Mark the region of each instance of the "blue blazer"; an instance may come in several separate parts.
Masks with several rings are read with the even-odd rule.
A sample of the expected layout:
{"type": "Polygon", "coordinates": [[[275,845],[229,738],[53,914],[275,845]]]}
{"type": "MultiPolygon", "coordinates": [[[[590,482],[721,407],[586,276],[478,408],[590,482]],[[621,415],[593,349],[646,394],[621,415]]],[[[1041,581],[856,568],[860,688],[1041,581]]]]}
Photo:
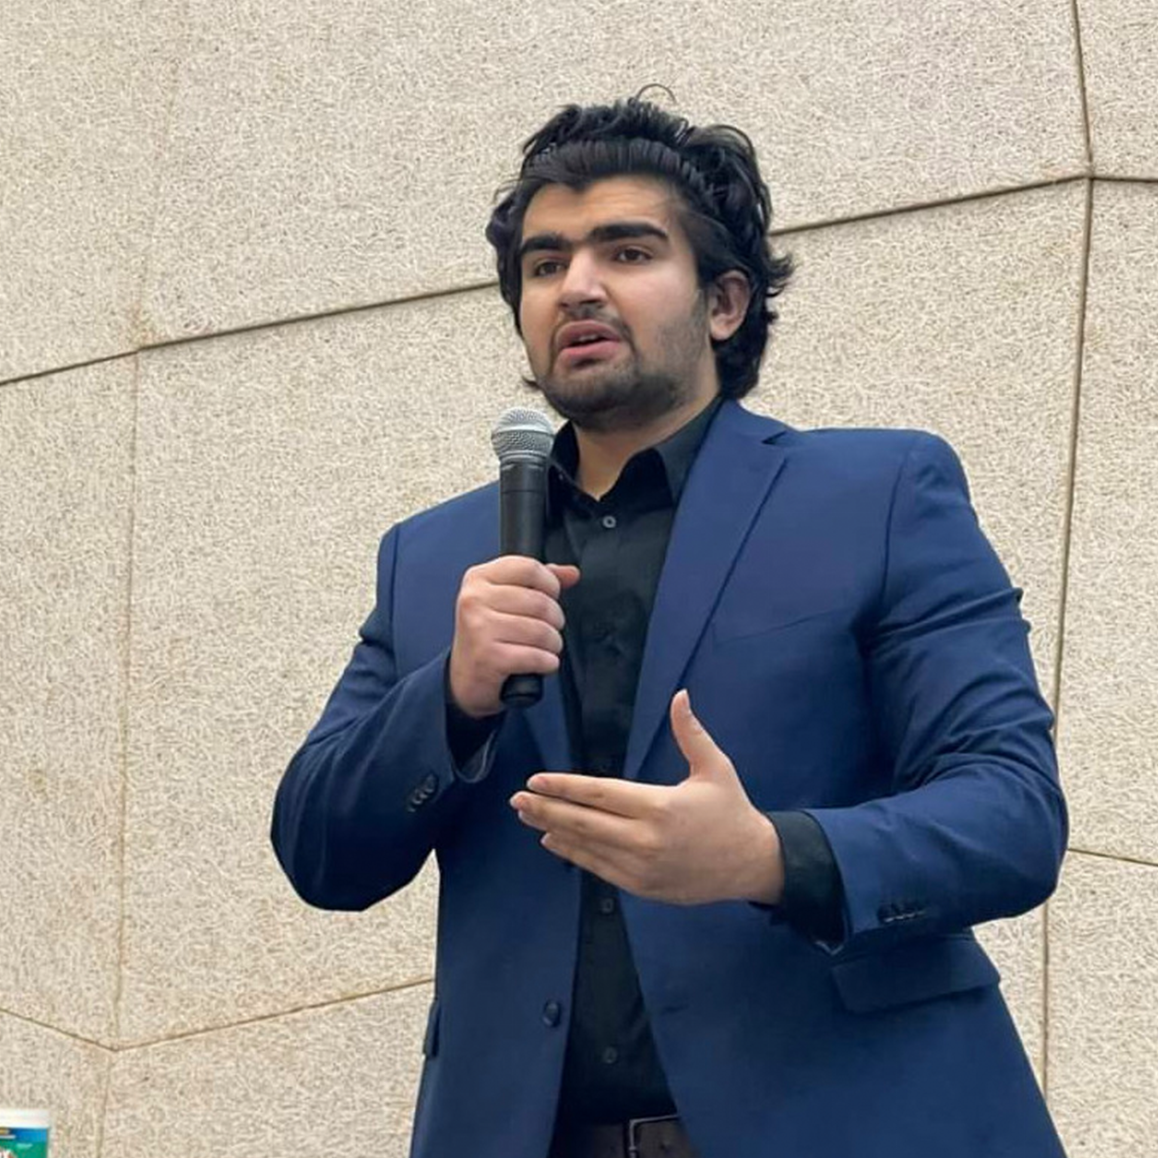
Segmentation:
{"type": "MultiPolygon", "coordinates": [[[[740,901],[681,907],[622,894],[623,913],[653,1031],[674,1099],[702,1158],[929,1158],[1052,1158],[1063,1153],[990,964],[970,927],[1037,907],[1055,888],[1068,830],[1050,731],[1053,718],[1037,687],[1019,597],[977,523],[959,461],[944,440],[916,431],[798,431],[727,402],[720,409],[695,460],[678,509],[651,619],[623,776],[631,780],[676,785],[687,773],[666,718],[671,696],[686,685],[698,716],[730,757],[758,809],[806,809],[826,832],[844,882],[845,938],[838,946],[811,943],[771,909],[740,901]]],[[[275,800],[272,837],[279,860],[302,899],[326,909],[363,910],[408,884],[433,850],[440,869],[437,961],[411,1158],[545,1158],[551,1134],[568,1028],[579,919],[580,873],[538,845],[538,833],[520,823],[507,801],[535,771],[573,769],[558,679],[546,678],[540,704],[508,715],[486,748],[460,772],[447,747],[443,681],[462,572],[498,554],[497,489],[491,484],[398,523],[381,540],[376,605],[319,721],[289,765],[275,800]]]]}

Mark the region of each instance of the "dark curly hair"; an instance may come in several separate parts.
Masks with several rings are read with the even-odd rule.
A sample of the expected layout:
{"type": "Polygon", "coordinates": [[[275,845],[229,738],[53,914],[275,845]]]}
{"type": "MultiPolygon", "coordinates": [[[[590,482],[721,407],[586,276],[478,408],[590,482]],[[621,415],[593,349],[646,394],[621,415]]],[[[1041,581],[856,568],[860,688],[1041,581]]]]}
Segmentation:
{"type": "Polygon", "coordinates": [[[737,268],[746,275],[752,293],[744,321],[728,340],[713,343],[722,396],[740,399],[756,386],[769,329],[778,316],[769,303],[782,291],[794,268],[791,256],[773,257],[769,244],[770,196],[758,169],[754,146],[745,133],[728,125],[696,127],[639,97],[650,85],[632,97],[609,106],[566,106],[523,144],[524,159],[518,177],[500,187],[485,236],[495,249],[501,294],[513,311],[516,331],[522,337],[519,315],[522,281],[518,252],[526,209],[536,193],[547,184],[562,184],[581,194],[597,179],[630,174],[646,174],[662,179],[676,194],[677,218],[695,253],[698,284],[702,293],[723,273],[737,268]]]}

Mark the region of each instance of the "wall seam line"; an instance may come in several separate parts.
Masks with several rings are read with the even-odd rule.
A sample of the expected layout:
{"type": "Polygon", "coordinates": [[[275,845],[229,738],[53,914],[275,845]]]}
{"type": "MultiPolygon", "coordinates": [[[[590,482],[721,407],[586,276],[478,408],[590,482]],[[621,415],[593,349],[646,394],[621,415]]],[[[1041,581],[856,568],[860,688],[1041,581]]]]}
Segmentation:
{"type": "Polygon", "coordinates": [[[435,979],[431,976],[425,976],[382,988],[354,993],[340,997],[291,1007],[266,1014],[261,1014],[231,1022],[118,1045],[115,1053],[126,1053],[170,1043],[211,1035],[261,1023],[280,1020],[287,1017],[357,1002],[432,984],[435,979]]]}
{"type": "Polygon", "coordinates": [[[1107,182],[1118,183],[1151,185],[1158,184],[1158,176],[1135,176],[1106,173],[1093,173],[1094,180],[1107,182]]]}
{"type": "Polygon", "coordinates": [[[1084,140],[1087,164],[1092,174],[1094,166],[1093,145],[1084,59],[1079,0],[1071,0],[1071,9],[1074,31],[1074,42],[1084,140]]]}
{"type": "Polygon", "coordinates": [[[147,240],[138,283],[135,308],[130,327],[130,332],[138,352],[144,345],[144,300],[152,270],[158,220],[160,216],[160,196],[163,185],[172,134],[174,113],[182,66],[189,49],[191,17],[188,0],[182,3],[184,34],[181,44],[174,50],[170,67],[169,92],[156,155],[152,194],[152,216],[146,236],[147,240]]]}
{"type": "Polygon", "coordinates": [[[105,1063],[99,1114],[97,1122],[97,1133],[95,1151],[95,1158],[103,1158],[104,1137],[110,1097],[112,1077],[112,1069],[116,1054],[112,1051],[106,1051],[105,1063]]]}
{"type": "Polygon", "coordinates": [[[114,981],[112,1034],[114,1045],[107,1067],[104,1093],[98,1124],[96,1158],[103,1158],[104,1137],[108,1114],[113,1070],[116,1059],[116,1044],[120,1042],[124,979],[127,875],[126,871],[127,813],[129,746],[129,706],[131,685],[133,602],[135,563],[135,525],[137,501],[137,456],[139,425],[140,379],[140,359],[134,352],[132,367],[132,414],[129,453],[129,502],[126,556],[127,560],[124,621],[124,657],[122,669],[122,693],[120,711],[121,769],[119,830],[117,843],[118,859],[118,924],[114,981]]]}
{"type": "MultiPolygon", "coordinates": [[[[1080,261],[1074,370],[1071,397],[1070,441],[1065,483],[1066,497],[1061,534],[1062,555],[1061,566],[1061,588],[1059,594],[1057,646],[1053,677],[1052,698],[1055,716],[1054,731],[1056,743],[1061,717],[1061,697],[1066,631],[1079,443],[1084,353],[1092,243],[1094,183],[1091,177],[1086,183],[1082,247],[1080,261]]],[[[1043,1031],[1042,1088],[1048,1102],[1049,1088],[1050,1001],[1050,965],[1049,902],[1044,906],[1042,951],[1043,973],[1042,1007],[1043,1013],[1043,1031]]]]}
{"type": "Polygon", "coordinates": [[[1012,185],[1001,186],[919,202],[905,203],[887,208],[804,222],[770,232],[772,237],[785,236],[863,222],[874,221],[907,214],[994,199],[1088,180],[1091,174],[1086,166],[1080,170],[1049,178],[1012,185]]]}
{"type": "Polygon", "coordinates": [[[128,358],[135,357],[139,351],[136,347],[109,355],[104,355],[74,363],[65,364],[45,369],[32,371],[10,378],[0,380],[0,388],[11,385],[18,385],[54,375],[95,366],[128,358]]]}
{"type": "MultiPolygon", "coordinates": [[[[410,293],[399,297],[245,324],[189,336],[138,342],[133,348],[93,359],[37,370],[0,380],[0,388],[52,375],[137,355],[148,350],[157,350],[199,342],[366,312],[497,288],[498,281],[492,278],[483,281],[410,293]]],[[[976,202],[1089,180],[1091,175],[1087,170],[1045,180],[978,191],[965,194],[828,219],[803,222],[787,228],[769,231],[771,237],[788,237],[797,234],[976,202]]],[[[1131,178],[1104,176],[1097,179],[1158,183],[1158,178],[1131,178]]],[[[136,337],[140,339],[140,327],[135,323],[136,337]]]]}
{"type": "Polygon", "coordinates": [[[25,1023],[58,1035],[71,1041],[110,1053],[114,1052],[114,1048],[110,1043],[102,1042],[27,1015],[11,1009],[0,1007],[0,1016],[8,1017],[25,1023]]]}
{"type": "MultiPolygon", "coordinates": [[[[264,330],[273,330],[286,326],[367,312],[416,302],[433,300],[497,288],[499,283],[495,278],[478,282],[415,292],[395,298],[245,324],[208,333],[159,340],[141,345],[142,350],[160,349],[264,330]]],[[[1090,173],[1085,169],[1058,177],[1016,185],[1005,186],[922,202],[906,204],[868,212],[795,224],[787,228],[769,230],[769,236],[775,238],[846,225],[873,221],[1057,187],[1090,180],[1090,173]]]]}
{"type": "Polygon", "coordinates": [[[1084,856],[1151,869],[1158,869],[1158,862],[1146,859],[1142,857],[1103,852],[1072,845],[1068,849],[1069,853],[1084,856]]]}

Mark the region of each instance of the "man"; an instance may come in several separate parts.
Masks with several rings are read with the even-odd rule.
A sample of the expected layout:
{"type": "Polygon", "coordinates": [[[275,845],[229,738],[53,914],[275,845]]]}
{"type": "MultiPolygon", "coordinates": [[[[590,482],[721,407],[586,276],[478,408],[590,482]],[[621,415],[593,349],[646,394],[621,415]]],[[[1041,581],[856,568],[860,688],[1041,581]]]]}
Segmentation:
{"type": "Polygon", "coordinates": [[[395,525],[380,545],[377,604],[321,719],[289,766],[274,805],[273,845],[299,895],[322,908],[364,909],[406,885],[434,849],[441,873],[437,967],[412,1147],[413,1158],[594,1158],[605,1155],[821,1158],[1046,1158],[1062,1151],[973,924],[1030,910],[1053,891],[1067,836],[1046,707],[1036,686],[1018,596],[978,527],[958,460],[943,440],[914,431],[796,431],[736,404],[755,383],[776,296],[791,268],[768,251],[768,200],[748,139],[726,128],[697,129],[637,99],[606,107],[565,109],[528,143],[522,173],[487,229],[537,388],[566,422],[554,441],[544,561],[498,554],[497,488],[484,487],[395,525]],[[518,671],[543,675],[543,700],[525,711],[503,711],[501,684],[518,671]]]}

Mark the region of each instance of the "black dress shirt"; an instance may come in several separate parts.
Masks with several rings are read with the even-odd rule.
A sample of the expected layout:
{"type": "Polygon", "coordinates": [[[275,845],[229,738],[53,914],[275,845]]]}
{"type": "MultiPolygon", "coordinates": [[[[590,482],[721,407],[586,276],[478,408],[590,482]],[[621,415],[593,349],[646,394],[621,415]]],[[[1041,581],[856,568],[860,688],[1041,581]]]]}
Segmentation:
{"type": "MultiPolygon", "coordinates": [[[[559,596],[566,620],[560,676],[575,769],[594,775],[621,777],[649,620],[678,502],[696,454],[719,407],[719,398],[658,446],[640,451],[627,462],[611,490],[597,501],[577,486],[578,449],[573,427],[568,422],[555,437],[548,479],[545,561],[579,566],[581,581],[559,596]]],[[[618,888],[582,869],[579,952],[558,1116],[560,1121],[607,1122],[676,1112],[655,1046],[621,912],[618,888]]],[[[779,908],[786,919],[814,940],[839,941],[843,935],[842,886],[831,850],[818,824],[803,812],[768,813],[780,837],[785,867],[785,891],[779,908]]],[[[502,715],[472,721],[455,706],[447,685],[448,729],[452,753],[461,768],[495,729],[502,715]]]]}

